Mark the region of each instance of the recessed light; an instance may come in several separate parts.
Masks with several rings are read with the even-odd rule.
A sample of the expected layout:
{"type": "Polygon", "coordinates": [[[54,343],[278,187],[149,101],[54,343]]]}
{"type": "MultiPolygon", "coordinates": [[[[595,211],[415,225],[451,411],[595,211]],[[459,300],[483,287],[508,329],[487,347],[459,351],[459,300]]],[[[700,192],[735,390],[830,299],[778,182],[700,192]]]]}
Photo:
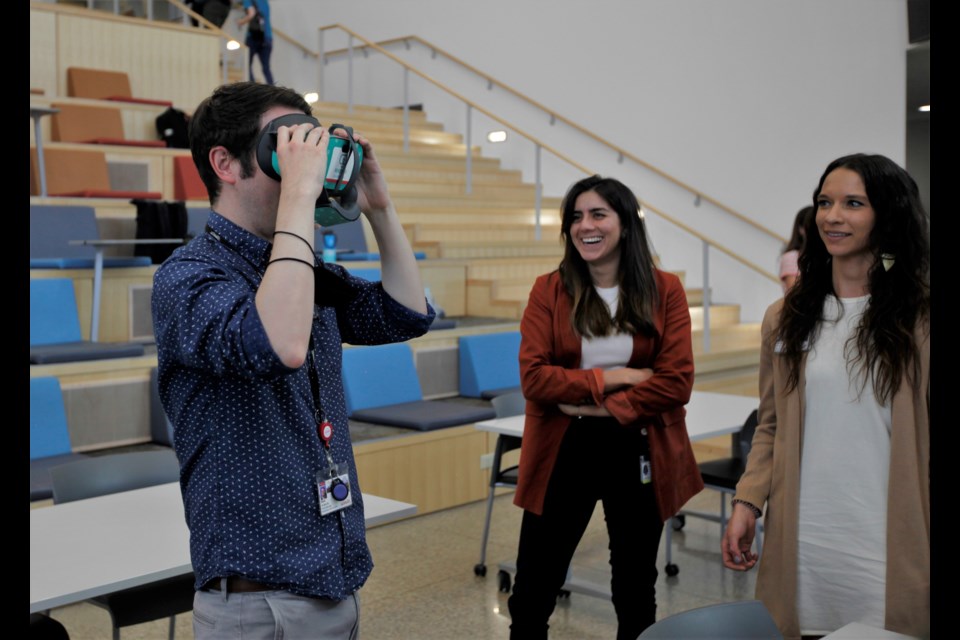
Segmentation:
{"type": "Polygon", "coordinates": [[[231,51],[236,50],[240,48],[240,44],[237,40],[231,40],[226,43],[226,48],[231,51]]]}
{"type": "Polygon", "coordinates": [[[319,99],[319,95],[315,92],[309,92],[304,95],[304,99],[308,104],[312,104],[316,103],[319,99]]]}
{"type": "Polygon", "coordinates": [[[489,132],[487,136],[488,141],[492,143],[497,143],[505,141],[507,137],[506,131],[500,130],[489,132]]]}

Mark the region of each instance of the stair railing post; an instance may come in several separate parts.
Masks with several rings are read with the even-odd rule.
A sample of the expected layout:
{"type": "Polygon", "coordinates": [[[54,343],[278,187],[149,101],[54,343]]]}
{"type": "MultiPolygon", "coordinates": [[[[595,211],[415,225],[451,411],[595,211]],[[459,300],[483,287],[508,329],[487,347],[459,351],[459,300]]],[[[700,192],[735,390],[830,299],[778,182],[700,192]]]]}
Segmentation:
{"type": "Polygon", "coordinates": [[[404,154],[409,154],[409,69],[403,66],[403,150],[404,154]]]}
{"type": "Polygon", "coordinates": [[[542,236],[541,225],[541,207],[542,191],[541,168],[541,154],[542,148],[539,143],[535,145],[535,240],[540,241],[542,236]]]}
{"type": "Polygon", "coordinates": [[[348,39],[348,113],[353,114],[353,60],[354,56],[353,45],[353,36],[349,34],[348,39]]]}
{"type": "Polygon", "coordinates": [[[324,38],[325,31],[321,28],[319,31],[318,44],[318,50],[319,54],[318,59],[319,62],[317,75],[318,89],[318,93],[320,101],[326,101],[327,99],[324,88],[324,77],[326,61],[324,38]]]}
{"type": "Polygon", "coordinates": [[[465,191],[468,195],[472,193],[472,155],[471,151],[472,145],[472,128],[471,124],[472,116],[472,105],[467,104],[466,119],[466,172],[465,191]]]}
{"type": "Polygon", "coordinates": [[[711,297],[709,279],[709,243],[705,240],[702,241],[703,285],[702,294],[703,316],[703,353],[710,353],[710,315],[711,297]]]}

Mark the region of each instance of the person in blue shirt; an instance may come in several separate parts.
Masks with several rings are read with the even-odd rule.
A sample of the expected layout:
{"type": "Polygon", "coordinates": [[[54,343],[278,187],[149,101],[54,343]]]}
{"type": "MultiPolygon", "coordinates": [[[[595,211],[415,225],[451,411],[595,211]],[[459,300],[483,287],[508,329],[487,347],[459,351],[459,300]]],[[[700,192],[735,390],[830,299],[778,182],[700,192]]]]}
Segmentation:
{"type": "Polygon", "coordinates": [[[191,152],[209,194],[211,210],[205,232],[174,251],[157,270],[153,282],[152,309],[157,348],[159,393],[163,407],[174,426],[173,444],[181,466],[180,481],[195,577],[194,632],[197,639],[241,637],[274,638],[276,632],[290,638],[356,638],[360,607],[357,595],[374,566],[365,538],[363,494],[356,473],[341,377],[342,344],[370,344],[403,341],[426,333],[436,313],[426,301],[415,258],[399,220],[371,142],[357,133],[353,136],[364,152],[358,181],[358,202],[377,239],[381,260],[382,283],[354,277],[338,264],[320,262],[314,245],[316,204],[326,171],[329,131],[308,121],[277,127],[276,155],[282,181],[265,174],[256,158],[257,141],[267,124],[281,116],[311,114],[310,106],[293,90],[259,83],[241,82],[220,86],[198,106],[190,121],[191,152]]]}
{"type": "Polygon", "coordinates": [[[245,43],[249,51],[249,79],[253,82],[253,63],[255,56],[259,59],[266,84],[274,85],[274,80],[270,66],[273,39],[269,0],[243,0],[244,15],[237,23],[239,27],[247,25],[247,32],[245,38],[245,43]]]}

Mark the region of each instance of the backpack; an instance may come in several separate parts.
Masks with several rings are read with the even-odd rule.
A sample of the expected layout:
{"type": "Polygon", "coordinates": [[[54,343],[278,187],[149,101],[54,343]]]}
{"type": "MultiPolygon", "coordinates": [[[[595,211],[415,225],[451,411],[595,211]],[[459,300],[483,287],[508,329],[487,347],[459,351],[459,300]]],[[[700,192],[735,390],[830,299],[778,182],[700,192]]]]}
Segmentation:
{"type": "Polygon", "coordinates": [[[251,38],[256,41],[262,41],[265,36],[265,19],[260,12],[258,7],[254,1],[253,7],[255,12],[254,16],[248,24],[248,33],[251,38]]]}
{"type": "Polygon", "coordinates": [[[155,122],[157,132],[160,138],[165,141],[168,148],[189,148],[188,128],[189,122],[189,118],[184,111],[169,106],[166,110],[156,117],[155,122]]]}

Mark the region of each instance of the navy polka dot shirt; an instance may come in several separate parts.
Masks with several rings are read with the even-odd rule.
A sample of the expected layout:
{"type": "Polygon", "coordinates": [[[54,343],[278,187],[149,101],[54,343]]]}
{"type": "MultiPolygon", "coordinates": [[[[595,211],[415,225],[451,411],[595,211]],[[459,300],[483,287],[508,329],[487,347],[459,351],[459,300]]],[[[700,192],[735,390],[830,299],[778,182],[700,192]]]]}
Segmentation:
{"type": "Polygon", "coordinates": [[[163,406],[174,425],[174,447],[181,466],[180,480],[197,589],[215,577],[236,575],[301,595],[342,599],[362,586],[374,566],[366,542],[362,499],[353,456],[341,377],[342,344],[377,344],[403,341],[426,333],[435,314],[431,307],[425,316],[405,307],[385,293],[381,284],[350,276],[337,264],[323,265],[345,279],[348,296],[335,306],[315,305],[310,357],[299,370],[286,367],[271,348],[253,300],[270,256],[271,244],[211,211],[208,231],[177,250],[158,268],[153,282],[152,309],[158,353],[159,392],[163,406]],[[321,517],[315,474],[327,465],[317,428],[310,368],[315,367],[323,416],[335,426],[330,449],[335,463],[348,463],[353,505],[321,517]]]}

